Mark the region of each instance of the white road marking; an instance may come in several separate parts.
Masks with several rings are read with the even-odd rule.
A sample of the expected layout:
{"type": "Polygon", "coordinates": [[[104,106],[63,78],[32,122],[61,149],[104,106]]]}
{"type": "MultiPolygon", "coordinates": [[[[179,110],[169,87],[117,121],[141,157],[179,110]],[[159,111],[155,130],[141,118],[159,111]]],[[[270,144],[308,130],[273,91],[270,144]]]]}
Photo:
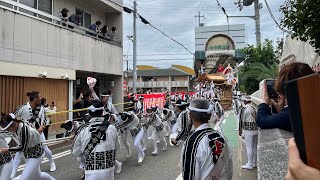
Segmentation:
{"type": "Polygon", "coordinates": [[[181,174],[175,179],[178,180],[183,180],[182,174],[181,174]]]}
{"type": "MultiPolygon", "coordinates": [[[[57,159],[71,154],[71,150],[69,150],[56,154],[53,155],[53,159],[57,159]]],[[[24,163],[23,165],[22,165],[18,167],[18,171],[20,171],[24,169],[25,165],[24,163]]],[[[47,158],[44,158],[41,164],[45,163],[49,161],[47,158]]]]}
{"type": "Polygon", "coordinates": [[[227,119],[224,119],[222,123],[225,124],[227,119]]]}

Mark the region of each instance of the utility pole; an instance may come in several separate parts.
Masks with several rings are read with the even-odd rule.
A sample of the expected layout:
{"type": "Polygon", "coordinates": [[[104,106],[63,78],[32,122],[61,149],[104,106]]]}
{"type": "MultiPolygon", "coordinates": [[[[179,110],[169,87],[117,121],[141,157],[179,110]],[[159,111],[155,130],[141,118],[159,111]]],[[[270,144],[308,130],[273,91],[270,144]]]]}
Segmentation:
{"type": "Polygon", "coordinates": [[[136,49],[137,51],[136,45],[137,47],[137,42],[136,25],[136,18],[137,10],[136,6],[137,6],[136,0],[134,0],[133,3],[134,3],[133,18],[133,93],[136,93],[137,83],[137,54],[136,49]]]}
{"type": "Polygon", "coordinates": [[[199,26],[200,28],[201,24],[201,18],[205,18],[205,16],[203,15],[201,15],[200,11],[198,11],[198,15],[195,15],[195,18],[198,18],[199,26]]]}
{"type": "Polygon", "coordinates": [[[260,8],[259,1],[260,0],[254,0],[254,4],[255,14],[254,16],[229,16],[229,18],[243,18],[245,17],[250,18],[254,20],[255,20],[256,32],[256,46],[261,45],[261,38],[260,21],[260,12],[259,14],[260,9],[262,6],[260,8]]]}
{"type": "Polygon", "coordinates": [[[260,13],[259,0],[254,0],[255,17],[256,35],[256,43],[258,45],[256,46],[261,45],[261,38],[260,23],[260,13]]]}

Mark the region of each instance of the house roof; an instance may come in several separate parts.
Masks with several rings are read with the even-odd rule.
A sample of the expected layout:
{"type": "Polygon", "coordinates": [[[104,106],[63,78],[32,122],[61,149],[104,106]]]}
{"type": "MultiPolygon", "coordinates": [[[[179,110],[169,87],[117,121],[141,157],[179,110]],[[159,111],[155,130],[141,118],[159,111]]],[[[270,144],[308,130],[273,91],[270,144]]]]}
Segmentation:
{"type": "MultiPolygon", "coordinates": [[[[137,70],[137,76],[147,76],[151,77],[162,76],[184,76],[191,75],[187,73],[179,70],[173,69],[153,69],[151,70],[137,70]]],[[[131,77],[133,76],[133,73],[131,72],[129,72],[128,76],[131,77]]]]}
{"type": "Polygon", "coordinates": [[[185,72],[191,75],[195,75],[194,69],[192,69],[188,67],[180,65],[172,65],[172,67],[173,67],[180,70],[185,72]]]}
{"type": "Polygon", "coordinates": [[[146,65],[138,65],[137,68],[139,70],[148,70],[159,69],[157,67],[146,65]]]}

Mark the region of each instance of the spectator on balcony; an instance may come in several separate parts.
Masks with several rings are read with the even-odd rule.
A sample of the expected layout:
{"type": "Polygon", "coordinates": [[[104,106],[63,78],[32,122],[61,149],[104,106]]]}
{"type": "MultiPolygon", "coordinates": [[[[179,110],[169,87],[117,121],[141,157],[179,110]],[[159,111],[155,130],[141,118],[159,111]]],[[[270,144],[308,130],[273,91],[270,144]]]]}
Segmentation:
{"type": "Polygon", "coordinates": [[[106,36],[107,35],[108,27],[107,25],[104,25],[100,30],[103,36],[106,36]]]}
{"type": "MultiPolygon", "coordinates": [[[[77,9],[76,14],[72,14],[68,19],[70,23],[71,22],[79,26],[80,24],[81,26],[82,16],[82,12],[78,10],[77,9]]],[[[72,25],[70,28],[74,29],[73,28],[72,25]]]]}
{"type": "Polygon", "coordinates": [[[288,131],[292,131],[291,126],[288,109],[285,91],[284,86],[288,81],[315,73],[314,72],[309,65],[302,63],[293,63],[283,67],[280,71],[277,80],[276,78],[275,89],[279,95],[277,102],[274,100],[269,98],[265,81],[262,89],[262,93],[263,103],[259,105],[257,113],[257,124],[260,128],[265,129],[277,128],[282,129],[288,131]],[[278,113],[274,114],[270,111],[272,110],[268,107],[272,105],[278,113]]]}
{"type": "Polygon", "coordinates": [[[91,30],[97,33],[100,33],[101,32],[100,29],[101,22],[99,21],[95,22],[97,23],[91,25],[89,28],[91,30]]]}
{"type": "MultiPolygon", "coordinates": [[[[61,12],[58,14],[58,18],[60,18],[62,22],[68,22],[68,14],[69,10],[65,8],[63,8],[61,12]]],[[[64,26],[66,26],[66,24],[64,23],[61,24],[64,26]]],[[[60,25],[60,22],[59,23],[60,25]]]]}
{"type": "Polygon", "coordinates": [[[111,33],[109,33],[110,38],[113,39],[114,39],[116,31],[116,27],[112,27],[111,29],[111,33]]]}

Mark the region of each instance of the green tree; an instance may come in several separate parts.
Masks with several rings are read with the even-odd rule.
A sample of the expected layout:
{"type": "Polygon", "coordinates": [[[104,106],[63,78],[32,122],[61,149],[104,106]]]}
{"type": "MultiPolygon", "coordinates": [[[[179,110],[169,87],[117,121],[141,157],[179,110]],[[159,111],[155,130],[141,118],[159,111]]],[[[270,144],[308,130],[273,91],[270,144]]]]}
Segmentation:
{"type": "Polygon", "coordinates": [[[309,40],[309,43],[315,48],[317,53],[319,53],[320,47],[320,35],[319,37],[320,31],[320,11],[319,0],[286,0],[284,4],[281,8],[282,15],[281,24],[283,27],[288,29],[291,33],[292,37],[300,40],[305,42],[309,40]]]}
{"type": "Polygon", "coordinates": [[[277,48],[273,47],[273,42],[267,39],[266,39],[263,44],[257,47],[251,46],[253,45],[248,45],[244,50],[246,56],[244,61],[244,65],[240,67],[239,72],[240,84],[244,85],[244,89],[247,94],[251,94],[259,89],[259,84],[261,80],[269,78],[277,78],[279,60],[277,56],[277,48]]]}

